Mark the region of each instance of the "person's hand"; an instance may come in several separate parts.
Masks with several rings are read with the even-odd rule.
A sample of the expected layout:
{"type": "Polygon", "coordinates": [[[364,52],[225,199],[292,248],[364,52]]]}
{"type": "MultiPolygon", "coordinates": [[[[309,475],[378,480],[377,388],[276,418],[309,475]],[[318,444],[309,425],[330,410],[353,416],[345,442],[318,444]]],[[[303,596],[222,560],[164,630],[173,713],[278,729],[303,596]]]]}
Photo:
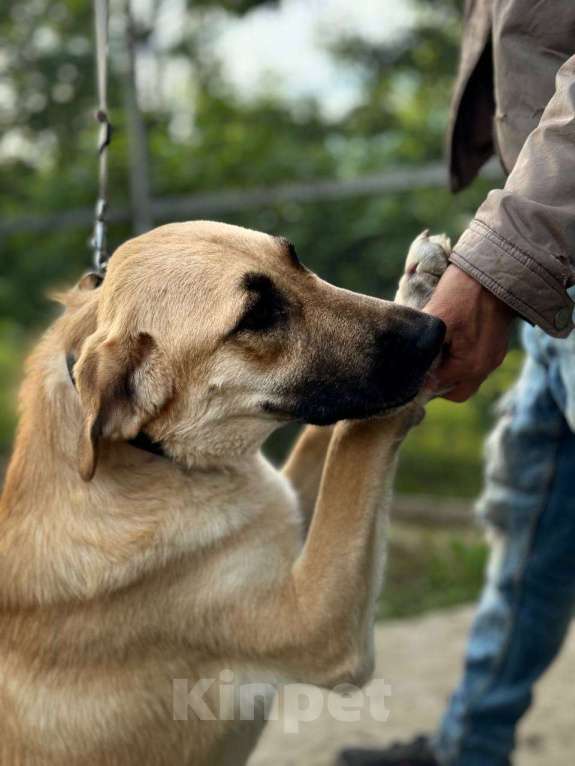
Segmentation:
{"type": "Polygon", "coordinates": [[[475,280],[452,263],[444,273],[424,311],[442,319],[447,326],[446,345],[440,362],[433,375],[433,391],[454,402],[463,402],[472,396],[489,374],[501,364],[506,355],[511,326],[514,315],[513,311],[475,280]]]}

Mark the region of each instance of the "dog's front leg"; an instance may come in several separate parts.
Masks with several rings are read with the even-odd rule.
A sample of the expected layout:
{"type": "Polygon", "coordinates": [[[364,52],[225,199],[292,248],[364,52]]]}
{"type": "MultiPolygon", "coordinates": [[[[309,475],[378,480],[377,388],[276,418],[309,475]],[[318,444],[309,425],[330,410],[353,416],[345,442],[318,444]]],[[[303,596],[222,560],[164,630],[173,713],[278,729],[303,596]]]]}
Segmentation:
{"type": "Polygon", "coordinates": [[[329,445],[333,431],[333,427],[307,426],[300,434],[281,472],[286,476],[297,493],[299,504],[299,508],[303,516],[306,528],[309,526],[318,495],[321,479],[329,445]]]}
{"type": "Polygon", "coordinates": [[[308,535],[301,553],[292,566],[272,584],[252,584],[246,597],[236,598],[218,613],[218,633],[238,658],[248,659],[269,671],[274,669],[282,678],[331,687],[344,682],[360,684],[367,680],[372,670],[372,627],[376,600],[381,586],[385,541],[385,518],[398,446],[413,420],[418,407],[411,406],[385,419],[358,422],[344,421],[335,426],[327,454],[318,497],[308,535]]]}
{"type": "Polygon", "coordinates": [[[373,662],[372,631],[376,601],[381,589],[385,552],[385,528],[398,448],[409,427],[417,417],[418,405],[413,406],[384,420],[339,423],[335,428],[328,450],[318,498],[306,544],[292,572],[292,586],[297,598],[298,611],[305,622],[306,647],[315,683],[330,685],[344,681],[361,684],[371,676],[373,662]]]}

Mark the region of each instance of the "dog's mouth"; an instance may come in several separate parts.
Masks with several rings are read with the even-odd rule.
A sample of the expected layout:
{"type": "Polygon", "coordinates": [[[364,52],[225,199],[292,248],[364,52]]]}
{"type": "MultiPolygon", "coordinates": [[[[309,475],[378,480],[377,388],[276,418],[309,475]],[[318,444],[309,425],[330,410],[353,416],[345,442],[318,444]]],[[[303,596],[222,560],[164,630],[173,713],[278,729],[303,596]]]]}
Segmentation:
{"type": "Polygon", "coordinates": [[[263,404],[263,410],[274,418],[287,422],[297,422],[320,426],[329,426],[343,420],[361,420],[391,415],[399,411],[414,401],[419,393],[419,389],[410,394],[392,401],[381,403],[364,403],[344,401],[338,403],[322,404],[308,400],[300,402],[293,401],[280,403],[268,401],[263,404]]]}

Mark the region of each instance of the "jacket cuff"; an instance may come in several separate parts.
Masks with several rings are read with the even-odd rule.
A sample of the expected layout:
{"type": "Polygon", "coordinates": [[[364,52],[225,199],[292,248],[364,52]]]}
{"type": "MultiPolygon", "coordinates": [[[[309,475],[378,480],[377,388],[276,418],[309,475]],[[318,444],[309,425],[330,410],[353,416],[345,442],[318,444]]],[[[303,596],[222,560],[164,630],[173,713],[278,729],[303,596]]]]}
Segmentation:
{"type": "Polygon", "coordinates": [[[553,337],[567,337],[574,327],[573,320],[574,304],[566,291],[566,285],[559,275],[554,275],[530,255],[502,237],[479,219],[475,219],[458,241],[449,260],[477,281],[530,323],[538,326],[553,337]]]}

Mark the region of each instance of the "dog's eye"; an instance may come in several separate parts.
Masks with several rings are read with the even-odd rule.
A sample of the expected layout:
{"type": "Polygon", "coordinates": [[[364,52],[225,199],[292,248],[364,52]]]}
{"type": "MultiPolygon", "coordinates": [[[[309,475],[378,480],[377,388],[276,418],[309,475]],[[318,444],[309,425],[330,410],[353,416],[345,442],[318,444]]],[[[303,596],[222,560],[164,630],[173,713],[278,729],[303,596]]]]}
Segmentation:
{"type": "Polygon", "coordinates": [[[268,277],[264,275],[254,274],[249,274],[244,277],[243,284],[248,293],[248,299],[245,312],[234,329],[236,333],[244,331],[257,332],[265,332],[276,326],[287,317],[287,307],[286,300],[268,277]]]}
{"type": "Polygon", "coordinates": [[[280,316],[275,306],[264,296],[258,296],[248,308],[241,319],[237,326],[237,331],[243,331],[262,332],[271,329],[277,322],[280,316]]]}

